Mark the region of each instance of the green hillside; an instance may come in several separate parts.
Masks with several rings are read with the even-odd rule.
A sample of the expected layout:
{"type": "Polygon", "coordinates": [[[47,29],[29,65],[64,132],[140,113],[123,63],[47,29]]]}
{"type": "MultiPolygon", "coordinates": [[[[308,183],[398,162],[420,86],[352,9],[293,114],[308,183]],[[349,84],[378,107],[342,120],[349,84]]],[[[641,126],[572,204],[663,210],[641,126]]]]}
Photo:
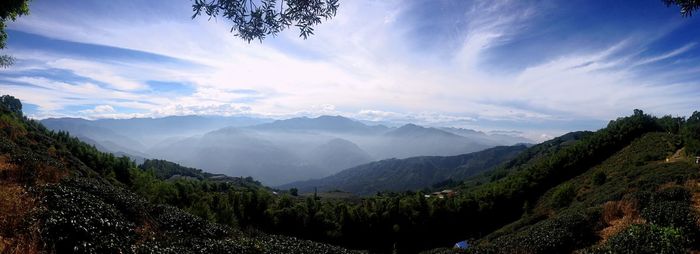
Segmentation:
{"type": "Polygon", "coordinates": [[[601,163],[587,170],[582,174],[551,188],[533,202],[527,204],[523,216],[519,219],[480,239],[474,252],[522,253],[563,253],[578,250],[595,253],[619,252],[646,253],[684,253],[690,248],[697,248],[698,218],[692,207],[700,196],[698,187],[699,167],[685,157],[679,155],[682,142],[677,135],[659,132],[645,134],[601,163]]]}

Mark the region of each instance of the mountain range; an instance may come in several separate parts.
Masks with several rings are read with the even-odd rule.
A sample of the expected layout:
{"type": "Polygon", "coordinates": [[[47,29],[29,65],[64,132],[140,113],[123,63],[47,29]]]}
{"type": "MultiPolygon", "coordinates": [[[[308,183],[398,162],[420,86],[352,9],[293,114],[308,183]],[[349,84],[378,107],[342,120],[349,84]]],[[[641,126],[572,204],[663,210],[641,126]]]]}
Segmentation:
{"type": "Polygon", "coordinates": [[[301,117],[279,120],[245,117],[181,116],[162,118],[109,119],[89,120],[74,118],[54,118],[42,120],[42,124],[55,131],[66,131],[106,152],[129,156],[139,162],[147,158],[166,159],[191,167],[201,168],[210,172],[238,176],[251,176],[268,185],[279,185],[291,182],[329,176],[342,170],[373,161],[394,158],[405,158],[417,156],[453,156],[482,150],[496,146],[533,142],[518,136],[493,135],[466,129],[425,127],[413,124],[407,124],[397,127],[389,127],[382,125],[369,125],[356,120],[340,116],[301,117]]]}

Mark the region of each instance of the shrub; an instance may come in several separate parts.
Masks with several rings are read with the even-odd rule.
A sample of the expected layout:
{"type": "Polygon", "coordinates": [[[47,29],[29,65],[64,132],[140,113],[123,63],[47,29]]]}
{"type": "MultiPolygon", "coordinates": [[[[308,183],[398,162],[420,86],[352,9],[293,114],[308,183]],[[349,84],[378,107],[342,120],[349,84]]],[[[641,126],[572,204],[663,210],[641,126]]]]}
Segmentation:
{"type": "Polygon", "coordinates": [[[567,183],[566,183],[555,190],[552,196],[552,206],[556,208],[561,208],[567,206],[572,202],[576,195],[575,189],[574,188],[571,184],[567,183]]]}
{"type": "Polygon", "coordinates": [[[599,186],[605,183],[607,178],[607,175],[602,171],[597,171],[593,176],[593,184],[599,186]]]}
{"type": "Polygon", "coordinates": [[[684,239],[680,230],[672,227],[663,227],[651,224],[646,224],[642,225],[632,225],[627,229],[612,237],[608,241],[605,250],[601,252],[614,253],[685,253],[685,247],[687,243],[684,239]]]}

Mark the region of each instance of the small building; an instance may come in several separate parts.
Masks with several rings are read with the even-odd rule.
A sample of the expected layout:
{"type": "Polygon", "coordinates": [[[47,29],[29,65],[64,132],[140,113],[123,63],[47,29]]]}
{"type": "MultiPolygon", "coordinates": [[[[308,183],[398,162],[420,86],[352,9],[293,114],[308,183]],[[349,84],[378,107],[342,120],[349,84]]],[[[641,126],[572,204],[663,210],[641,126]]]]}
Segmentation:
{"type": "MultiPolygon", "coordinates": [[[[446,197],[451,197],[455,196],[457,192],[449,189],[444,190],[431,193],[430,197],[434,197],[438,198],[443,199],[446,197]]],[[[426,196],[427,198],[427,195],[426,196]]]]}
{"type": "Polygon", "coordinates": [[[447,189],[445,190],[444,190],[440,192],[443,196],[452,197],[456,194],[456,192],[452,190],[448,189],[447,189]]]}

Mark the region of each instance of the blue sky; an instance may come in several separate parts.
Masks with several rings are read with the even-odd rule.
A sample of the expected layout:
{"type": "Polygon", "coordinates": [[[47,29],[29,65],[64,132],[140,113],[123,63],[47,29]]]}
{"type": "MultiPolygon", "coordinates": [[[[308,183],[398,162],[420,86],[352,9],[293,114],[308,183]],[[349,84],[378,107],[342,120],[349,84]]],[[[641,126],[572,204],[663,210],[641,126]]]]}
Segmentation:
{"type": "Polygon", "coordinates": [[[31,13],[10,24],[8,46],[3,52],[17,57],[17,63],[10,68],[0,70],[0,91],[17,96],[24,102],[27,113],[36,118],[63,116],[92,118],[155,117],[193,114],[283,117],[338,114],[365,120],[403,122],[472,128],[482,130],[517,130],[532,138],[540,140],[569,131],[601,128],[611,119],[630,114],[635,107],[657,115],[687,115],[700,108],[700,34],[695,32],[700,24],[700,17],[682,18],[677,7],[667,7],[659,0],[623,1],[581,1],[341,0],[338,15],[316,28],[316,35],[306,40],[298,39],[298,31],[292,29],[262,43],[246,43],[229,33],[229,24],[224,20],[191,19],[191,1],[95,1],[33,0],[30,4],[31,13]]]}

